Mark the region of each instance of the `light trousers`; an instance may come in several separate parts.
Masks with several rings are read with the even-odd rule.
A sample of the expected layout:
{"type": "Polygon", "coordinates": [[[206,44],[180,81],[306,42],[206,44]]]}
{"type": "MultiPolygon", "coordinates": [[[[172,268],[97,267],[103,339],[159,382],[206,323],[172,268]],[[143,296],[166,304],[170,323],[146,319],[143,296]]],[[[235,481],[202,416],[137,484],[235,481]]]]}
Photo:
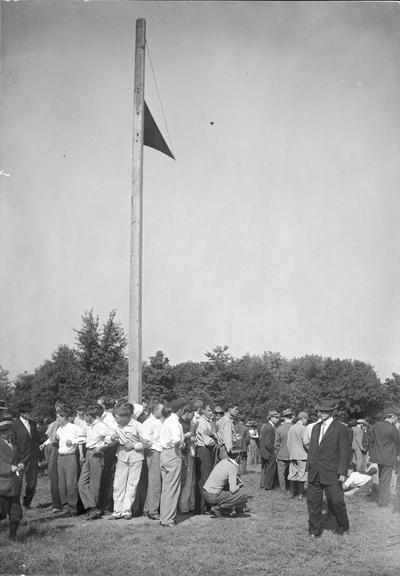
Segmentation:
{"type": "Polygon", "coordinates": [[[130,454],[123,451],[123,458],[119,452],[114,477],[113,493],[114,509],[113,514],[118,517],[132,514],[131,510],[135,499],[141,472],[143,460],[138,460],[135,453],[130,454]]]}
{"type": "Polygon", "coordinates": [[[161,467],[162,483],[162,487],[160,505],[160,520],[161,524],[173,524],[176,516],[181,486],[181,475],[182,459],[180,449],[175,448],[169,449],[162,449],[160,461],[161,467]]]}

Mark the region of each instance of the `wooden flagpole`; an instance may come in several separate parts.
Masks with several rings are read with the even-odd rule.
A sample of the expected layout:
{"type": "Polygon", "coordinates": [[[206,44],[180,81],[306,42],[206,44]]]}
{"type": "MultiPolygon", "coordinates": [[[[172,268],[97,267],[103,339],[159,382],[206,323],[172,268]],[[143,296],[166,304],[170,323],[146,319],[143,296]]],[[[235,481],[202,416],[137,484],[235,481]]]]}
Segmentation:
{"type": "Polygon", "coordinates": [[[145,63],[146,19],[137,19],[136,26],[135,64],[134,89],[133,147],[131,202],[131,230],[130,263],[129,317],[129,344],[128,348],[129,360],[129,383],[128,394],[129,402],[141,403],[142,395],[142,263],[143,203],[143,152],[144,130],[144,95],[145,63]]]}

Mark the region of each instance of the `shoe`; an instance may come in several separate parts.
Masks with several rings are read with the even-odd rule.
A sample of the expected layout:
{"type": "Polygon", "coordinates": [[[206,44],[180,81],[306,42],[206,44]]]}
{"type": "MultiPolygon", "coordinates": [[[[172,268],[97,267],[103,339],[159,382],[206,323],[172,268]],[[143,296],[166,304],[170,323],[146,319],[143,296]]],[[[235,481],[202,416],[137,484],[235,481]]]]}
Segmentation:
{"type": "Polygon", "coordinates": [[[147,513],[147,517],[152,520],[160,520],[160,515],[157,513],[153,514],[147,513]]]}
{"type": "Polygon", "coordinates": [[[300,501],[303,501],[304,497],[304,496],[300,494],[298,497],[299,502],[300,501]]]}
{"type": "Polygon", "coordinates": [[[334,533],[340,536],[347,535],[349,534],[349,529],[344,529],[338,528],[338,529],[334,531],[334,533]]]}
{"type": "Polygon", "coordinates": [[[60,513],[62,510],[59,508],[53,507],[51,511],[52,514],[60,513]]]}
{"type": "Polygon", "coordinates": [[[322,532],[312,533],[314,532],[309,532],[309,537],[313,539],[318,538],[322,536],[322,532]]]}
{"type": "Polygon", "coordinates": [[[218,518],[220,518],[222,515],[221,508],[218,506],[212,506],[210,510],[211,514],[211,517],[218,518]]]}
{"type": "Polygon", "coordinates": [[[89,510],[85,519],[86,520],[93,520],[97,519],[101,517],[101,511],[96,508],[89,510]]]}
{"type": "Polygon", "coordinates": [[[109,516],[108,515],[107,520],[115,521],[113,520],[119,520],[123,519],[123,517],[119,515],[115,515],[113,514],[109,516]]]}
{"type": "Polygon", "coordinates": [[[123,519],[127,520],[131,520],[132,518],[132,514],[123,514],[123,519]]]}
{"type": "Polygon", "coordinates": [[[169,523],[165,524],[160,522],[161,527],[166,528],[174,528],[176,527],[176,523],[174,521],[173,523],[169,523]]]}

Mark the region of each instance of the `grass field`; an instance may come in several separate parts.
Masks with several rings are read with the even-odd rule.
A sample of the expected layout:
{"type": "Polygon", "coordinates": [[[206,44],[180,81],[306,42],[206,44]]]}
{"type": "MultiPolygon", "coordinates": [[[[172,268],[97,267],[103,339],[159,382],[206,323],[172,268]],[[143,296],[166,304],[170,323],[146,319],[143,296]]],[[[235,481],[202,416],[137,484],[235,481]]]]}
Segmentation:
{"type": "MultiPolygon", "coordinates": [[[[351,529],[350,535],[341,537],[327,529],[317,541],[310,539],[307,532],[306,503],[291,499],[277,491],[267,492],[258,488],[258,470],[253,469],[245,477],[246,491],[255,497],[250,502],[252,510],[248,517],[213,519],[207,516],[182,517],[175,529],[162,529],[157,522],[143,518],[114,522],[105,519],[88,522],[80,518],[53,519],[45,509],[32,509],[26,513],[18,534],[19,542],[13,545],[8,542],[8,526],[6,521],[0,522],[0,574],[23,574],[31,576],[54,576],[73,575],[104,576],[108,575],[179,576],[237,576],[241,575],[306,576],[344,574],[348,576],[397,576],[400,572],[400,546],[386,547],[388,537],[400,533],[400,516],[391,514],[391,509],[381,509],[366,497],[346,497],[351,529]]],[[[50,501],[46,478],[40,478],[39,488],[33,505],[50,501]]]]}

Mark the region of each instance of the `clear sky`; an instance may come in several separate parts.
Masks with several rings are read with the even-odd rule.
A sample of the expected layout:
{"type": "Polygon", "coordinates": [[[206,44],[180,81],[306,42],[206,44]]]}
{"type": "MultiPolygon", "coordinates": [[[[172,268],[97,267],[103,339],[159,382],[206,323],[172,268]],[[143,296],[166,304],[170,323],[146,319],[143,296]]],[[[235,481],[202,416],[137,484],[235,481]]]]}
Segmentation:
{"type": "MultiPolygon", "coordinates": [[[[82,311],[91,308],[104,320],[114,307],[123,326],[128,327],[130,191],[135,20],[143,16],[147,21],[147,39],[177,162],[151,149],[145,149],[144,179],[143,358],[161,348],[173,363],[203,359],[204,352],[219,344],[228,344],[235,356],[272,350],[289,357],[311,354],[364,360],[374,365],[382,379],[400,370],[399,167],[400,71],[399,5],[395,3],[307,2],[61,2],[53,1],[2,2],[2,89],[0,253],[0,364],[13,375],[39,366],[61,344],[74,345],[73,328],[79,328],[82,311]]],[[[146,100],[165,134],[150,66],[146,65],[146,100]]]]}

